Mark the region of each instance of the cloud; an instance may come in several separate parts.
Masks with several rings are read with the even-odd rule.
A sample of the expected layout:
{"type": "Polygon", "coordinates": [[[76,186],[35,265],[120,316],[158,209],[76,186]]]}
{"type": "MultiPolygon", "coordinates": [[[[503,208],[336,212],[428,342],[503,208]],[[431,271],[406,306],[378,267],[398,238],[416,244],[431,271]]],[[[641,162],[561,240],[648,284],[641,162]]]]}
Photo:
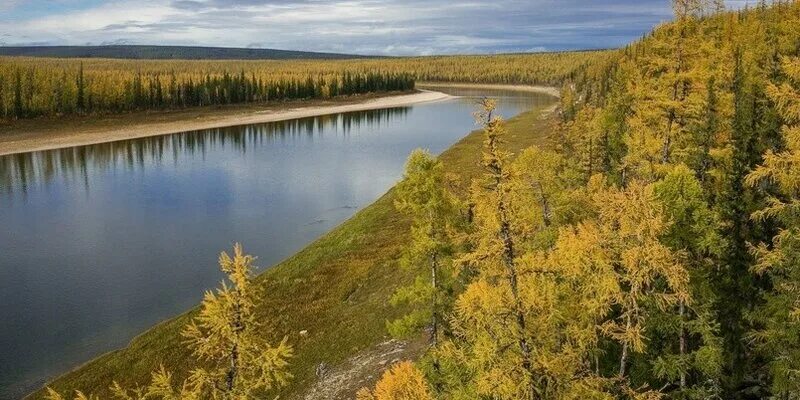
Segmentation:
{"type": "MultiPolygon", "coordinates": [[[[263,47],[301,50],[400,55],[463,53],[487,53],[536,50],[563,50],[619,46],[640,36],[655,24],[671,17],[668,0],[641,0],[633,3],[623,0],[470,0],[453,4],[450,0],[160,0],[25,0],[27,13],[22,17],[0,17],[0,32],[12,35],[4,39],[6,43],[41,42],[64,44],[109,43],[194,45],[241,47],[263,47]]],[[[24,0],[1,0],[7,6],[24,0]]]]}
{"type": "Polygon", "coordinates": [[[6,12],[11,10],[15,8],[21,4],[23,0],[2,0],[4,1],[0,1],[0,11],[6,12]]]}

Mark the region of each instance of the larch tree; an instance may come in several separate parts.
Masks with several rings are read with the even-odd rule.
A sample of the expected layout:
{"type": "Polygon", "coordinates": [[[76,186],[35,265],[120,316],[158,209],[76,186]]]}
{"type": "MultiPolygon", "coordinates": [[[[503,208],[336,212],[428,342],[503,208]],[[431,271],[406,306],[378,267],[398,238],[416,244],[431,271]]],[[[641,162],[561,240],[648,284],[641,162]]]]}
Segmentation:
{"type": "MultiPolygon", "coordinates": [[[[460,298],[457,307],[462,309],[462,316],[468,305],[483,302],[489,312],[497,315],[506,314],[512,322],[510,326],[496,326],[502,330],[493,333],[502,334],[509,339],[509,361],[513,359],[509,375],[499,381],[518,387],[507,394],[519,398],[537,399],[538,395],[529,330],[519,285],[518,234],[520,229],[512,214],[510,153],[502,148],[504,141],[503,136],[505,132],[501,118],[495,115],[496,100],[484,99],[476,118],[482,124],[484,132],[484,144],[482,162],[484,170],[483,189],[475,191],[475,249],[463,257],[463,262],[472,266],[478,271],[479,276],[460,298]],[[477,300],[469,300],[474,295],[477,300]]],[[[470,334],[470,327],[463,327],[461,335],[470,334]]],[[[495,384],[483,379],[492,379],[487,376],[481,379],[485,384],[495,384]]],[[[494,374],[502,371],[495,369],[487,373],[494,374]]],[[[493,327],[485,326],[488,332],[493,327]]],[[[489,318],[486,323],[493,323],[489,318]]]]}
{"type": "Polygon", "coordinates": [[[579,221],[586,216],[589,200],[582,186],[586,182],[585,171],[580,165],[581,161],[551,150],[544,150],[534,145],[522,151],[511,165],[513,176],[510,195],[512,199],[513,213],[526,223],[518,226],[525,229],[521,233],[523,250],[544,250],[552,246],[561,226],[579,221]]]}
{"type": "Polygon", "coordinates": [[[216,399],[247,399],[262,391],[285,385],[291,376],[286,370],[292,351],[285,338],[276,346],[271,345],[255,330],[258,325],[254,310],[260,294],[258,285],[253,282],[253,264],[255,257],[243,253],[241,245],[235,244],[232,257],[223,251],[219,258],[220,269],[226,274],[230,284],[223,281],[222,286],[215,292],[210,291],[206,293],[198,316],[182,332],[195,357],[209,365],[193,370],[189,379],[201,391],[216,399]]]}
{"type": "MultiPolygon", "coordinates": [[[[74,392],[73,400],[99,400],[99,398],[95,396],[86,394],[79,390],[74,392]]],[[[46,396],[46,400],[66,400],[67,398],[50,388],[48,388],[48,392],[46,396]]]]}
{"type": "Polygon", "coordinates": [[[421,371],[414,366],[411,362],[404,361],[396,364],[384,373],[381,378],[376,384],[373,390],[363,388],[356,394],[356,400],[431,400],[435,399],[421,371]]]}
{"type": "Polygon", "coordinates": [[[514,166],[510,161],[510,153],[503,149],[504,128],[501,120],[493,115],[494,101],[485,100],[479,118],[484,128],[484,177],[473,184],[474,222],[471,250],[459,260],[476,274],[456,301],[452,321],[454,337],[443,346],[443,370],[447,376],[443,391],[447,398],[541,399],[569,397],[578,393],[602,393],[603,382],[585,369],[589,349],[596,345],[598,319],[609,311],[610,304],[608,284],[616,281],[600,278],[602,269],[584,268],[583,259],[570,258],[577,250],[570,246],[581,244],[576,241],[561,247],[550,231],[559,222],[566,195],[559,190],[567,186],[567,180],[557,177],[562,159],[551,153],[529,148],[514,166]]]}
{"type": "Polygon", "coordinates": [[[23,100],[23,93],[22,72],[18,68],[15,72],[15,81],[13,97],[13,114],[15,119],[20,119],[25,116],[25,112],[23,100]]]}
{"type": "Polygon", "coordinates": [[[170,400],[199,400],[210,397],[205,396],[202,386],[191,380],[184,381],[182,385],[176,388],[173,383],[173,375],[162,366],[157,370],[151,373],[151,383],[145,387],[138,387],[132,390],[124,388],[115,381],[110,388],[111,392],[114,398],[118,400],[145,400],[149,399],[170,400]]]}
{"type": "Polygon", "coordinates": [[[8,114],[5,99],[5,76],[0,72],[0,119],[6,119],[8,114]]]}
{"type": "Polygon", "coordinates": [[[647,346],[647,325],[650,305],[661,311],[666,310],[690,299],[688,284],[689,278],[680,253],[674,251],[661,243],[660,238],[669,227],[669,223],[655,197],[653,186],[634,180],[625,189],[605,188],[598,189],[593,196],[597,213],[596,222],[615,269],[622,290],[617,300],[618,314],[604,323],[602,331],[620,344],[618,376],[623,379],[627,377],[632,353],[645,353],[647,346]]]}
{"type": "Polygon", "coordinates": [[[83,63],[81,63],[79,69],[78,75],[76,79],[77,94],[76,105],[76,109],[80,112],[84,112],[86,109],[85,79],[84,74],[84,68],[83,63]]]}
{"type": "MultiPolygon", "coordinates": [[[[173,382],[173,374],[162,367],[152,372],[150,385],[128,389],[114,382],[110,389],[114,398],[121,400],[141,400],[150,399],[173,400],[243,400],[259,398],[265,391],[284,386],[292,376],[286,370],[293,351],[285,338],[276,346],[271,346],[257,330],[259,324],[255,315],[256,304],[261,295],[259,287],[253,280],[255,257],[244,254],[241,245],[235,244],[232,256],[224,252],[219,255],[220,270],[227,275],[218,290],[206,292],[198,316],[181,332],[187,344],[202,366],[190,372],[189,377],[177,386],[173,382]]],[[[49,400],[64,400],[59,393],[48,388],[49,400]]],[[[95,398],[77,391],[75,400],[94,400],[95,398]]]]}
{"type": "Polygon", "coordinates": [[[657,176],[659,166],[676,160],[681,161],[687,157],[686,148],[692,137],[689,128],[702,112],[703,96],[697,88],[699,82],[704,82],[708,71],[697,64],[705,55],[707,49],[701,46],[696,34],[698,27],[698,15],[704,10],[701,0],[674,0],[673,4],[676,20],[672,23],[657,28],[649,39],[643,55],[633,63],[637,66],[631,70],[637,77],[628,81],[629,91],[634,97],[632,112],[628,122],[630,128],[626,143],[629,150],[625,162],[627,169],[640,178],[651,180],[657,176]]]}
{"type": "Polygon", "coordinates": [[[584,182],[587,182],[592,175],[605,171],[608,154],[608,138],[602,124],[602,115],[599,109],[591,106],[585,106],[575,114],[575,118],[562,129],[565,133],[564,141],[560,144],[563,148],[562,154],[576,161],[579,168],[583,173],[584,182]]]}

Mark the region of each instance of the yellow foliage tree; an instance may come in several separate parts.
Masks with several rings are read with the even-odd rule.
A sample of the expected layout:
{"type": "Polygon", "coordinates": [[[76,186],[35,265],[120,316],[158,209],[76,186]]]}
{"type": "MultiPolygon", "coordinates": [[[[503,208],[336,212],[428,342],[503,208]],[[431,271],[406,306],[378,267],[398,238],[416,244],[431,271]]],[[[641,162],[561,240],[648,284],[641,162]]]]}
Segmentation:
{"type": "Polygon", "coordinates": [[[285,369],[292,350],[285,337],[277,346],[271,346],[255,329],[257,323],[254,312],[255,304],[259,296],[259,287],[253,283],[253,264],[255,257],[243,253],[241,245],[235,244],[233,258],[223,251],[219,258],[220,267],[232,284],[223,283],[216,293],[210,291],[206,293],[199,315],[185,328],[183,335],[196,358],[210,365],[193,371],[189,379],[192,384],[215,399],[246,399],[261,391],[284,385],[291,376],[285,369]]]}
{"type": "MultiPolygon", "coordinates": [[[[110,389],[115,398],[122,400],[160,399],[165,400],[239,400],[252,399],[267,390],[285,385],[291,376],[286,370],[293,351],[286,338],[276,346],[272,346],[260,335],[256,333],[257,323],[254,312],[260,293],[259,288],[253,281],[253,264],[255,257],[244,254],[241,245],[235,244],[233,257],[224,252],[219,256],[219,265],[230,283],[223,281],[221,287],[215,292],[206,292],[199,314],[182,332],[193,354],[205,365],[191,372],[189,378],[176,388],[173,384],[173,374],[162,367],[151,374],[151,384],[129,390],[114,382],[110,389]]],[[[60,394],[48,388],[50,400],[63,400],[60,394]]],[[[76,400],[94,400],[95,398],[76,391],[76,400]]]]}
{"type": "Polygon", "coordinates": [[[509,162],[510,153],[502,149],[504,129],[500,119],[492,116],[495,103],[485,100],[480,116],[485,134],[483,162],[485,178],[474,186],[475,222],[472,250],[460,260],[476,272],[476,276],[456,301],[452,325],[456,338],[443,347],[443,369],[451,374],[444,391],[448,398],[461,399],[489,397],[496,399],[530,399],[573,398],[591,391],[597,398],[608,398],[604,391],[606,383],[588,370],[586,360],[597,343],[599,322],[610,310],[619,290],[611,261],[596,264],[596,268],[587,267],[604,250],[588,240],[570,240],[577,237],[567,229],[555,240],[537,240],[538,235],[555,221],[566,201],[558,196],[566,196],[567,182],[557,176],[561,160],[554,154],[533,149],[527,150],[519,164],[512,167],[509,162]]]}
{"type": "Polygon", "coordinates": [[[593,197],[598,214],[596,221],[608,259],[612,260],[622,289],[616,301],[620,308],[619,316],[602,324],[603,332],[620,343],[622,348],[619,360],[619,377],[625,377],[631,352],[643,352],[646,347],[645,323],[647,317],[646,302],[655,304],[661,311],[690,300],[689,277],[680,253],[675,253],[659,240],[670,226],[653,192],[653,186],[634,180],[625,189],[609,188],[597,190],[593,197]]]}
{"type": "Polygon", "coordinates": [[[433,400],[434,398],[422,373],[410,362],[406,361],[395,364],[391,369],[386,371],[376,385],[373,391],[363,387],[357,394],[356,399],[359,400],[433,400]]]}
{"type": "MultiPolygon", "coordinates": [[[[74,397],[71,397],[75,400],[99,400],[99,398],[91,395],[87,395],[81,391],[77,390],[79,391],[75,391],[74,397]]],[[[49,387],[47,390],[48,392],[46,396],[46,400],[65,400],[65,397],[60,394],[49,387]]]]}

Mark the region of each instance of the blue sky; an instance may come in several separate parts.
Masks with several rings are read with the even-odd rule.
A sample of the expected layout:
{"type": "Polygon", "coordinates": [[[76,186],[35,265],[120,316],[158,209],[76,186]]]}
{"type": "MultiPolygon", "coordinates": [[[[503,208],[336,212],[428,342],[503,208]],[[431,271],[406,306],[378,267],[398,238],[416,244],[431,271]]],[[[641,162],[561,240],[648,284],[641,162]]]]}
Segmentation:
{"type": "MultiPolygon", "coordinates": [[[[670,0],[497,0],[491,1],[409,0],[405,1],[375,0],[0,0],[0,45],[162,44],[237,47],[255,47],[365,54],[412,55],[566,50],[617,47],[637,38],[657,24],[671,18],[670,0]]],[[[728,0],[728,7],[741,7],[747,0],[728,0]]]]}

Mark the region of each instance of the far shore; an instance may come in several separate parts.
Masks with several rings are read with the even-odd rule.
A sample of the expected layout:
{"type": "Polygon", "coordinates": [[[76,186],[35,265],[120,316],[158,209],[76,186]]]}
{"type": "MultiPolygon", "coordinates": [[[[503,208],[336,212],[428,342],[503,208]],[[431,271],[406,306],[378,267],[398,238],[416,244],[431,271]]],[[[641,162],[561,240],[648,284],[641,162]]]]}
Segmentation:
{"type": "Polygon", "coordinates": [[[550,95],[556,97],[560,97],[560,92],[558,88],[550,86],[528,85],[502,84],[490,84],[468,83],[433,82],[418,82],[416,86],[436,88],[439,87],[444,88],[448,87],[453,88],[487,89],[509,90],[529,92],[540,93],[550,95]]]}
{"type": "MultiPolygon", "coordinates": [[[[7,126],[0,126],[0,156],[19,153],[48,150],[184,132],[287,120],[348,112],[407,106],[415,104],[445,100],[454,96],[432,90],[421,89],[413,93],[391,94],[376,94],[321,101],[301,101],[261,105],[247,105],[213,108],[209,107],[163,112],[148,112],[94,117],[69,117],[62,119],[44,119],[18,122],[7,126]]],[[[558,89],[549,87],[514,85],[468,84],[421,82],[417,86],[434,89],[438,87],[515,90],[535,92],[558,96],[558,89]]]]}
{"type": "Polygon", "coordinates": [[[209,108],[158,113],[142,113],[102,116],[94,120],[86,118],[68,118],[63,125],[59,120],[21,121],[17,126],[10,126],[11,132],[4,132],[0,127],[0,156],[11,154],[86,145],[199,130],[287,120],[347,112],[407,106],[420,103],[444,100],[452,96],[438,92],[422,90],[414,93],[397,94],[386,96],[362,96],[324,101],[294,102],[282,104],[270,104],[259,107],[254,105],[225,108],[209,108]]]}

